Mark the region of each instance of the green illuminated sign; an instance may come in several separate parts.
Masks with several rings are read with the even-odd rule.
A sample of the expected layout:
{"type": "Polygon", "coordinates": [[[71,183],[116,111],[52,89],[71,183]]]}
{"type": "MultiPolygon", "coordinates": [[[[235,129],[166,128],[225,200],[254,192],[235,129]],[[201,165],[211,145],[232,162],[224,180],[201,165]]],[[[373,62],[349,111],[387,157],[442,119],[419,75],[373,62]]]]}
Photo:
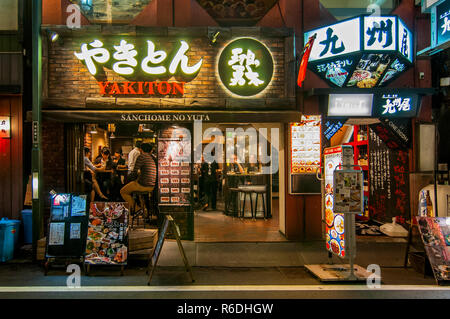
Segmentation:
{"type": "Polygon", "coordinates": [[[222,82],[227,89],[234,94],[241,96],[253,96],[263,91],[268,86],[272,79],[274,66],[272,56],[267,47],[259,41],[249,38],[242,38],[233,41],[226,46],[219,57],[218,68],[219,75],[222,82]]]}

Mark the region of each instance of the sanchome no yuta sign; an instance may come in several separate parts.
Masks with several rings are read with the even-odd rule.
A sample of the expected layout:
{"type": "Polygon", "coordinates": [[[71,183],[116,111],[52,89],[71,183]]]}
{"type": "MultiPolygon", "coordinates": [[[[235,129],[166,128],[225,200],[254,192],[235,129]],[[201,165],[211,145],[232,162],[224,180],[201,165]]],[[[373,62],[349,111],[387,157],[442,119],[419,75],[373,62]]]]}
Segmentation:
{"type": "Polygon", "coordinates": [[[351,19],[344,20],[334,24],[305,32],[304,37],[305,45],[311,36],[317,34],[310,56],[309,68],[332,85],[338,87],[348,87],[369,88],[385,85],[394,79],[411,65],[413,61],[413,35],[402,20],[396,16],[359,16],[351,19]]]}

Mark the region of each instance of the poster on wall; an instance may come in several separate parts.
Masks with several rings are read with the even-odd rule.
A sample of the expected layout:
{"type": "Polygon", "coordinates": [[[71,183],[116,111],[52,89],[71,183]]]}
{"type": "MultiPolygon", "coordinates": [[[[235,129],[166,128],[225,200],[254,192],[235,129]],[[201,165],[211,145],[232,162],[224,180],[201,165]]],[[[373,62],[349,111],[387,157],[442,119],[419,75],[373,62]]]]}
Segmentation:
{"type": "Polygon", "coordinates": [[[321,163],[321,116],[308,116],[302,115],[301,122],[295,123],[291,123],[291,174],[307,173],[311,174],[315,174],[321,163]]]}
{"type": "Polygon", "coordinates": [[[399,224],[404,223],[408,218],[410,206],[409,195],[409,155],[407,151],[399,149],[391,149],[378,135],[371,124],[369,127],[369,190],[369,215],[375,220],[383,223],[390,222],[394,216],[399,224]]]}
{"type": "Polygon", "coordinates": [[[89,217],[89,226],[87,235],[85,263],[96,265],[126,265],[128,254],[128,232],[129,204],[124,202],[92,202],[90,206],[89,217]]]}
{"type": "Polygon", "coordinates": [[[159,205],[166,206],[172,205],[177,206],[189,206],[191,202],[191,145],[190,132],[186,128],[178,127],[169,127],[160,131],[158,139],[158,147],[159,201],[159,205]]]}
{"type": "Polygon", "coordinates": [[[415,217],[419,227],[420,234],[436,280],[440,284],[445,282],[447,285],[450,281],[450,217],[415,217]]]}

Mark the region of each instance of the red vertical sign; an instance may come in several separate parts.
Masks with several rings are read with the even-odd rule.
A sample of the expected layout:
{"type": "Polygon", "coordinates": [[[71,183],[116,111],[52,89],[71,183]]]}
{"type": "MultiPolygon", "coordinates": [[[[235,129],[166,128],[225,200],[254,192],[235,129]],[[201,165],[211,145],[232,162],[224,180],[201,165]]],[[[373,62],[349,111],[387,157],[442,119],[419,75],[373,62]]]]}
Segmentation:
{"type": "Polygon", "coordinates": [[[308,42],[304,48],[303,50],[303,54],[299,70],[298,76],[297,83],[299,87],[302,87],[302,84],[305,78],[307,66],[310,54],[314,41],[316,37],[315,33],[313,36],[309,38],[308,42]]]}

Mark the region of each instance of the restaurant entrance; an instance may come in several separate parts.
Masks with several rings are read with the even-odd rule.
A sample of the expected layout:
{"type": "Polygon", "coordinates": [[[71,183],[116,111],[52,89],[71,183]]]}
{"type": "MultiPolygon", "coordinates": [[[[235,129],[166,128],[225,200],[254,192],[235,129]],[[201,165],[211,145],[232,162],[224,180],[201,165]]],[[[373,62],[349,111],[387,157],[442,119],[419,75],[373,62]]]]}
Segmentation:
{"type": "Polygon", "coordinates": [[[198,147],[202,149],[202,160],[195,165],[195,190],[194,194],[195,212],[195,241],[200,242],[272,242],[285,241],[286,239],[280,232],[280,214],[284,214],[284,201],[280,199],[280,194],[284,192],[284,184],[280,182],[281,171],[285,169],[279,164],[285,162],[280,159],[284,157],[282,133],[283,126],[275,123],[223,123],[219,124],[212,123],[202,126],[202,139],[194,135],[194,139],[202,142],[198,147]],[[212,153],[214,158],[207,158],[212,153]]]}
{"type": "MultiPolygon", "coordinates": [[[[282,198],[284,193],[284,154],[283,125],[276,123],[204,123],[199,127],[187,125],[191,131],[192,157],[191,191],[190,202],[193,217],[179,222],[190,238],[197,242],[272,242],[287,241],[280,231],[284,215],[284,202],[282,198]]],[[[139,149],[143,142],[153,146],[152,155],[158,169],[157,184],[152,195],[152,203],[157,207],[164,195],[175,197],[171,192],[180,192],[184,188],[169,184],[176,179],[173,175],[162,176],[160,152],[160,132],[167,127],[168,123],[116,123],[83,123],[80,137],[85,151],[84,153],[97,169],[94,180],[98,185],[92,185],[92,175],[87,167],[83,165],[83,182],[79,191],[86,193],[91,200],[100,201],[124,201],[119,190],[129,182],[128,177],[133,159],[129,156],[134,149],[139,149]]],[[[160,206],[148,219],[136,220],[136,227],[158,227],[158,215],[167,211],[161,212],[160,206]]],[[[74,170],[77,166],[68,166],[67,170],[74,170]]]]}

